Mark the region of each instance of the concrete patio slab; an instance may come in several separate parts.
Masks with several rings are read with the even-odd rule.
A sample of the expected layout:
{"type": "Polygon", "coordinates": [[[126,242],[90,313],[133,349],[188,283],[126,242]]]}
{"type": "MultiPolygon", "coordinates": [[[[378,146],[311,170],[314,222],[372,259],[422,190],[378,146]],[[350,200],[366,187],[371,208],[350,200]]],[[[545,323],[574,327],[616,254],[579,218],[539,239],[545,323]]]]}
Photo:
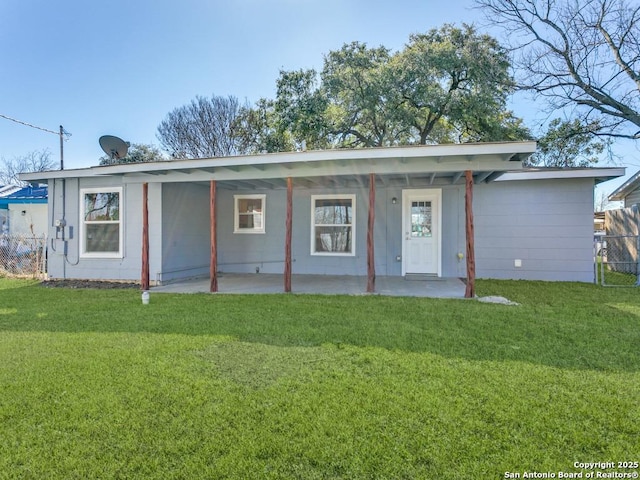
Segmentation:
{"type": "MultiPolygon", "coordinates": [[[[455,278],[413,279],[409,280],[402,277],[390,277],[382,276],[376,278],[376,295],[442,298],[464,298],[465,284],[461,279],[455,278]]],[[[367,277],[361,276],[297,275],[292,275],[292,293],[361,295],[366,294],[367,277]]],[[[220,294],[228,294],[283,293],[284,288],[283,274],[237,274],[225,273],[218,276],[218,289],[220,294]]],[[[150,290],[154,293],[209,293],[209,278],[199,278],[154,287],[150,290]]]]}

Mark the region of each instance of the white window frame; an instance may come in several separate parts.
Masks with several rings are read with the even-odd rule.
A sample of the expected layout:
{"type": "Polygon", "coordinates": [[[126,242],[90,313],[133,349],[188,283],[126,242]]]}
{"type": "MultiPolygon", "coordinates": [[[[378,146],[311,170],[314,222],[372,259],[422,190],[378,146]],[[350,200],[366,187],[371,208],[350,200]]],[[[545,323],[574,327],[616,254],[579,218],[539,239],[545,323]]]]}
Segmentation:
{"type": "Polygon", "coordinates": [[[351,257],[356,255],[356,194],[325,194],[321,195],[311,195],[311,217],[310,221],[311,225],[311,237],[310,252],[312,256],[332,256],[351,257]],[[315,251],[315,240],[316,226],[345,226],[347,225],[351,226],[351,252],[319,252],[315,251]],[[327,200],[325,199],[344,200],[351,200],[352,209],[353,215],[350,224],[315,224],[315,210],[316,200],[327,200]]]}
{"type": "Polygon", "coordinates": [[[80,250],[80,258],[124,258],[124,252],[123,244],[124,234],[124,199],[122,187],[102,187],[98,188],[84,188],[80,190],[80,234],[79,238],[80,250]],[[85,195],[94,193],[117,193],[119,196],[119,219],[116,221],[85,222],[85,195]],[[119,237],[118,252],[86,252],[86,225],[92,223],[106,223],[119,225],[119,237]]]}
{"type": "Polygon", "coordinates": [[[266,194],[250,194],[246,195],[242,194],[243,195],[234,195],[234,234],[266,234],[266,194]],[[261,226],[258,228],[240,228],[239,218],[241,213],[247,213],[245,212],[239,212],[239,201],[248,199],[250,200],[255,199],[260,199],[262,203],[261,222],[261,226]]]}

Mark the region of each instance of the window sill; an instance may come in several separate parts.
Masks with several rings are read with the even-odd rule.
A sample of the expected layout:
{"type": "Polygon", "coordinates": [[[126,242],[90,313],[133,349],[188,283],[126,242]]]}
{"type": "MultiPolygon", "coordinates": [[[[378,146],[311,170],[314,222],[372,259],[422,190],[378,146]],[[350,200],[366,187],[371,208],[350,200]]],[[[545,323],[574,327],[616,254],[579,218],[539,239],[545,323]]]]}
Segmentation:
{"type": "Polygon", "coordinates": [[[79,258],[94,259],[120,259],[125,258],[123,254],[119,252],[115,253],[81,253],[79,258]]]}
{"type": "Polygon", "coordinates": [[[263,230],[234,230],[233,234],[265,234],[267,233],[263,230]]]}

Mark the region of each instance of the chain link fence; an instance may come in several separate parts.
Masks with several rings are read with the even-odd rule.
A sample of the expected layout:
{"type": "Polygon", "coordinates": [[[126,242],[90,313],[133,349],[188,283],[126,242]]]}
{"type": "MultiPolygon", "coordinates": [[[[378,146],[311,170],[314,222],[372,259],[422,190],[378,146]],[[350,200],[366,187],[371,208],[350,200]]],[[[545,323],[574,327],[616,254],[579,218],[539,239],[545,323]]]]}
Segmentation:
{"type": "Polygon", "coordinates": [[[595,244],[596,262],[596,281],[604,286],[640,286],[640,236],[636,235],[604,235],[596,238],[595,244]]]}
{"type": "Polygon", "coordinates": [[[41,237],[30,235],[10,235],[4,234],[0,236],[0,276],[27,276],[38,277],[43,276],[46,272],[46,236],[41,237]]]}

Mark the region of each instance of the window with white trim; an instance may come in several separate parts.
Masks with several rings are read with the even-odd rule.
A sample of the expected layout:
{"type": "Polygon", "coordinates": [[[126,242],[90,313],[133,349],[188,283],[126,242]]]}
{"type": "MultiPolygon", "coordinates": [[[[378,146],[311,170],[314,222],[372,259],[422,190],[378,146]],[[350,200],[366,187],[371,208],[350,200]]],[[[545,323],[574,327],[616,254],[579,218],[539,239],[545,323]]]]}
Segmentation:
{"type": "Polygon", "coordinates": [[[234,195],[234,233],[241,233],[264,234],[265,228],[266,194],[260,195],[234,195]]]}
{"type": "Polygon", "coordinates": [[[81,234],[80,238],[81,250],[81,255],[85,257],[122,258],[123,252],[122,217],[121,213],[122,199],[122,188],[103,188],[82,189],[80,193],[81,221],[81,234]]]}
{"type": "Polygon", "coordinates": [[[322,255],[351,256],[355,255],[355,195],[312,195],[311,200],[311,219],[312,223],[311,242],[311,255],[322,255]]]}

